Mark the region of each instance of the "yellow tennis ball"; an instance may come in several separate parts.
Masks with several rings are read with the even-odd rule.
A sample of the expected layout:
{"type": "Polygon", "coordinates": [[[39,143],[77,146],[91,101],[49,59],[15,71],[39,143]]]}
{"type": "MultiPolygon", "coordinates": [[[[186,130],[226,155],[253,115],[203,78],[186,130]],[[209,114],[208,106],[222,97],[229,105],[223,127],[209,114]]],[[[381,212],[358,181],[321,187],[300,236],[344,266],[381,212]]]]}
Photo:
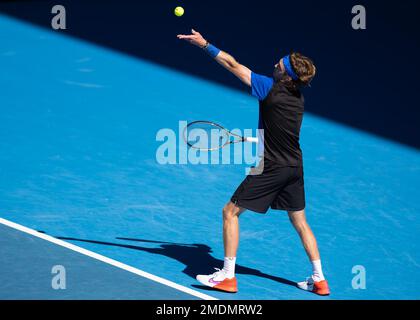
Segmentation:
{"type": "Polygon", "coordinates": [[[175,15],[179,17],[183,15],[184,13],[184,9],[181,7],[179,6],[175,8],[174,13],[175,15]]]}

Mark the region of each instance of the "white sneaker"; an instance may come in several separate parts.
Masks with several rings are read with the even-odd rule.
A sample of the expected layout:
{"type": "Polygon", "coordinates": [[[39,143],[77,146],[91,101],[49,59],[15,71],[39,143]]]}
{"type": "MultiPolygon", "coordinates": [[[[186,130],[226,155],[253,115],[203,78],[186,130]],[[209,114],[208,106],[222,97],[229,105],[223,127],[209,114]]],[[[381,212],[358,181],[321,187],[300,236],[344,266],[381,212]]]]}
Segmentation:
{"type": "Polygon", "coordinates": [[[301,282],[297,283],[297,287],[303,290],[307,291],[312,292],[319,295],[325,296],[330,294],[328,283],[326,280],[319,281],[315,281],[312,275],[311,277],[306,279],[306,281],[301,282]]]}
{"type": "Polygon", "coordinates": [[[237,288],[237,282],[236,277],[230,278],[230,279],[226,277],[226,275],[224,271],[217,268],[214,269],[218,270],[214,273],[210,275],[197,275],[196,278],[199,282],[206,286],[214,288],[222,291],[235,293],[238,291],[237,288]]]}

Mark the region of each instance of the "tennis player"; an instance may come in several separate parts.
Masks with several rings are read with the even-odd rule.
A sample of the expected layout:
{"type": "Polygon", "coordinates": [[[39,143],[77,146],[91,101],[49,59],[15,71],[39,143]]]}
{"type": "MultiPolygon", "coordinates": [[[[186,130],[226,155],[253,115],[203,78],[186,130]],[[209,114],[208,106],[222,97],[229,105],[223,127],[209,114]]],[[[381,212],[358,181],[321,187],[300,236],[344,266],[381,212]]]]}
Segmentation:
{"type": "Polygon", "coordinates": [[[223,234],[225,255],[223,268],[210,275],[197,275],[197,280],[204,285],[227,292],[238,292],[235,274],[236,257],[239,241],[239,217],[246,209],[259,213],[266,213],[270,207],[275,210],[282,210],[287,211],[291,222],[299,235],[312,266],[312,275],[304,281],[297,284],[299,288],[321,295],[329,295],[330,291],[322,270],[320,256],[315,237],[305,218],[305,209],[304,173],[303,169],[302,154],[299,141],[300,131],[304,110],[304,97],[299,89],[309,85],[316,73],[316,68],[311,60],[299,53],[294,52],[280,59],[274,67],[273,77],[268,77],[255,73],[245,66],[237,62],[232,56],[209,43],[199,32],[192,30],[192,34],[176,36],[201,48],[212,57],[222,66],[232,73],[251,88],[252,95],[259,99],[259,129],[263,129],[263,139],[260,143],[263,148],[263,157],[255,172],[251,172],[239,186],[223,210],[223,234]]]}

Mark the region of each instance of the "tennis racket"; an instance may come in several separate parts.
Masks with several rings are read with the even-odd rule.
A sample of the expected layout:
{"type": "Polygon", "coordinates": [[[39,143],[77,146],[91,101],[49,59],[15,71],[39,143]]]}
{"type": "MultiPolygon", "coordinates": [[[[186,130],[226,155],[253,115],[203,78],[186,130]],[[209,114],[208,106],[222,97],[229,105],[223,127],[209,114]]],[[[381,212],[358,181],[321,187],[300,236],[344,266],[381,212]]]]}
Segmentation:
{"type": "Polygon", "coordinates": [[[195,122],[188,123],[183,132],[183,138],[189,147],[203,151],[211,151],[220,149],[232,144],[236,143],[249,142],[258,143],[258,138],[252,137],[245,137],[231,132],[225,128],[218,124],[210,121],[193,121],[195,122]]]}

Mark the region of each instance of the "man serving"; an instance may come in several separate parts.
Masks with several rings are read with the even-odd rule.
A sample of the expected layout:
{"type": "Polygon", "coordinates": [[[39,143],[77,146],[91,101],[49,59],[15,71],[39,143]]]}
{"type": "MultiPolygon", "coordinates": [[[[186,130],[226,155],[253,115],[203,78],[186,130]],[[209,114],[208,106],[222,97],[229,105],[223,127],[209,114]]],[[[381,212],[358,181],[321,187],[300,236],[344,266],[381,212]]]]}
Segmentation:
{"type": "Polygon", "coordinates": [[[217,61],[217,62],[251,88],[252,95],[259,99],[259,122],[258,127],[263,133],[261,144],[263,157],[258,167],[245,178],[223,209],[223,234],[225,258],[223,268],[210,275],[197,275],[197,280],[207,286],[226,292],[238,292],[237,281],[235,274],[235,267],[239,238],[239,217],[246,209],[259,213],[265,213],[270,209],[287,211],[291,222],[299,235],[312,266],[312,275],[304,281],[297,284],[299,288],[321,295],[329,295],[329,288],[322,271],[320,256],[315,237],[306,220],[305,213],[305,203],[304,180],[302,156],[299,140],[301,126],[304,110],[304,98],[300,89],[309,85],[316,73],[316,68],[311,60],[299,53],[294,52],[280,59],[275,65],[272,77],[263,76],[253,72],[245,66],[239,63],[230,55],[206,41],[200,33],[193,30],[191,35],[178,35],[177,37],[201,48],[217,61]]]}

